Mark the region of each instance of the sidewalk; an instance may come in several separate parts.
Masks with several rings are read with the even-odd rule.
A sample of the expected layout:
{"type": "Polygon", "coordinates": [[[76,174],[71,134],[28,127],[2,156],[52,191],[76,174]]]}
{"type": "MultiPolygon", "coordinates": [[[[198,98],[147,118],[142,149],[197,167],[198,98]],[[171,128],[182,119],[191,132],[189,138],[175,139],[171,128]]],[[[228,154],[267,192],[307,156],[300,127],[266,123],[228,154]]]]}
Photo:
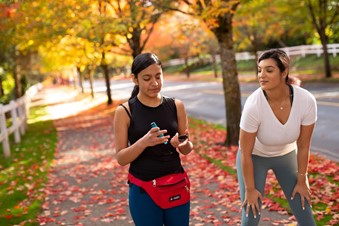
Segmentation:
{"type": "MultiPolygon", "coordinates": [[[[58,141],[55,153],[55,160],[49,175],[49,180],[46,190],[46,198],[43,206],[44,210],[40,217],[40,225],[78,225],[93,226],[110,225],[117,226],[134,225],[130,216],[128,208],[128,187],[126,182],[128,166],[124,167],[119,166],[114,157],[113,113],[115,106],[107,107],[105,96],[98,96],[93,100],[87,95],[77,95],[71,90],[58,87],[41,90],[36,99],[40,101],[35,103],[48,105],[49,117],[53,119],[58,135],[58,141]]],[[[191,217],[191,226],[212,225],[239,225],[240,219],[240,203],[234,176],[229,175],[194,152],[182,157],[182,162],[190,177],[192,186],[191,217]]],[[[274,212],[270,212],[264,209],[262,213],[261,226],[276,225],[296,225],[289,220],[289,216],[274,212]]]]}

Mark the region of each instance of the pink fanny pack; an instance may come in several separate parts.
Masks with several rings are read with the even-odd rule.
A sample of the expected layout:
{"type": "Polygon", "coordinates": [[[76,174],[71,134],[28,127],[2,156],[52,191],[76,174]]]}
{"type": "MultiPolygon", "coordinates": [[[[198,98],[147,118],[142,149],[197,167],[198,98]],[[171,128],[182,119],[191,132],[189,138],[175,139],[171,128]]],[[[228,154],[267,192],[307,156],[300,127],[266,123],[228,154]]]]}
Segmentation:
{"type": "Polygon", "coordinates": [[[128,180],[132,183],[144,189],[156,204],[161,208],[165,209],[181,205],[187,203],[190,199],[190,182],[186,172],[182,173],[178,173],[172,174],[157,178],[153,180],[149,181],[143,181],[135,177],[132,174],[128,173],[128,180]]]}

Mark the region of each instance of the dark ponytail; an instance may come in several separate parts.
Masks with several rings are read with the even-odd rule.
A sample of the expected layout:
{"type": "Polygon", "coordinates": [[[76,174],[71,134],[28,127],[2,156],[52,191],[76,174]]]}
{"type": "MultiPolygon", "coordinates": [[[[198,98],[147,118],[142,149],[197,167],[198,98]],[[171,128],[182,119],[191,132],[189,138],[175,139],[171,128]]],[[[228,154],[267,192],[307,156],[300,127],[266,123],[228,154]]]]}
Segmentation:
{"type": "Polygon", "coordinates": [[[286,79],[286,83],[288,84],[292,84],[298,86],[302,85],[301,84],[301,80],[299,78],[292,76],[287,76],[286,79]]]}
{"type": "MultiPolygon", "coordinates": [[[[141,71],[145,69],[151,65],[156,64],[160,66],[162,66],[161,62],[155,54],[151,53],[143,53],[136,56],[132,64],[131,71],[132,75],[137,79],[138,79],[138,75],[140,72],[141,71]]],[[[139,86],[135,85],[133,90],[129,99],[131,99],[135,97],[139,92],[139,86]]]]}
{"type": "Polygon", "coordinates": [[[131,99],[135,97],[135,95],[136,97],[139,92],[139,86],[137,85],[135,85],[131,94],[131,97],[128,99],[131,99]]]}

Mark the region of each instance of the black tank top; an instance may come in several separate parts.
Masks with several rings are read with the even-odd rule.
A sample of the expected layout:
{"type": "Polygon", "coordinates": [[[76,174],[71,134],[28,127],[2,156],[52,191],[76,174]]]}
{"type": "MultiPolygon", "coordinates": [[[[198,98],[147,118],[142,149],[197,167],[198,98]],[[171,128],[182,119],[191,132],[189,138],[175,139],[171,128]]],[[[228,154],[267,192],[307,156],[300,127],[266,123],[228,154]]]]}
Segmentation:
{"type": "MultiPolygon", "coordinates": [[[[131,119],[128,134],[130,144],[134,143],[146,134],[151,128],[151,122],[155,122],[160,129],[166,129],[167,131],[166,135],[174,136],[178,129],[177,111],[174,99],[163,96],[160,106],[154,107],[149,107],[144,105],[135,97],[128,101],[131,115],[130,114],[131,119]]],[[[147,147],[130,165],[129,172],[134,176],[142,180],[147,181],[169,174],[179,172],[183,172],[180,159],[179,154],[169,142],[166,144],[161,144],[151,147],[147,147]]]]}

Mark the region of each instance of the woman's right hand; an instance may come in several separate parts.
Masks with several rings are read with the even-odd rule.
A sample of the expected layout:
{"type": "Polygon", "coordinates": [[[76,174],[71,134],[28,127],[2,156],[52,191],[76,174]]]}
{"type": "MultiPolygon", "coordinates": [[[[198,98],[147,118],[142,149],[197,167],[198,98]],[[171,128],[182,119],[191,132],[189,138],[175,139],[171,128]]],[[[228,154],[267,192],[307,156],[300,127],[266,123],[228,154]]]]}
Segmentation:
{"type": "Polygon", "coordinates": [[[242,209],[246,207],[246,217],[248,217],[250,209],[251,207],[253,214],[254,218],[256,218],[257,212],[260,216],[260,208],[258,200],[260,199],[262,202],[262,196],[260,192],[257,189],[253,188],[255,189],[246,190],[245,193],[245,197],[244,201],[242,205],[242,209]]]}
{"type": "Polygon", "coordinates": [[[159,130],[159,127],[153,127],[155,128],[151,128],[142,138],[142,142],[146,148],[147,147],[154,146],[159,144],[164,143],[169,141],[170,135],[166,135],[166,136],[163,134],[167,133],[167,130],[159,130]]]}

